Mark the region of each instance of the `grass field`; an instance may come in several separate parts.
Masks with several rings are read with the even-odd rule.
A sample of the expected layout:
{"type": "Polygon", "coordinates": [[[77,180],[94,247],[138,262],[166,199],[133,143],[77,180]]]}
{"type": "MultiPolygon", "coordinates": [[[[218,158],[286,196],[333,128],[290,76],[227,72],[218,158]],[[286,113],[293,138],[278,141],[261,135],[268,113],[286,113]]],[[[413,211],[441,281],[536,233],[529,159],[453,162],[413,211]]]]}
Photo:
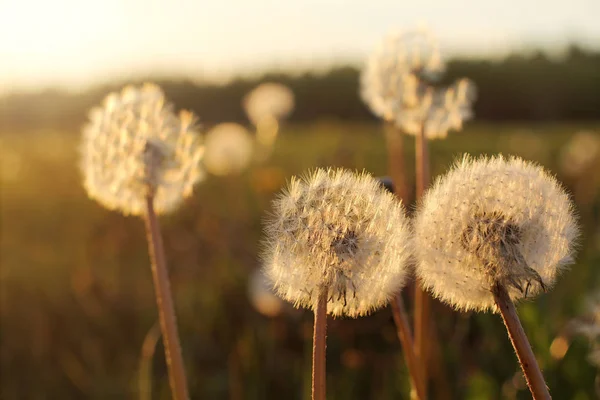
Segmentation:
{"type": "MultiPolygon", "coordinates": [[[[0,399],[169,399],[169,393],[162,345],[159,340],[154,352],[156,309],[142,220],[106,210],[85,196],[78,167],[78,132],[43,131],[4,133],[0,138],[0,260],[0,399]]],[[[257,269],[261,222],[273,196],[291,176],[319,166],[342,166],[386,176],[387,158],[381,126],[326,122],[285,127],[269,162],[249,169],[238,177],[208,178],[178,212],[161,219],[178,316],[183,349],[193,399],[306,399],[310,397],[310,360],[312,313],[285,309],[280,315],[269,319],[256,311],[248,300],[248,276],[257,269]]],[[[596,368],[587,361],[589,346],[584,338],[568,336],[570,321],[585,311],[585,299],[600,287],[600,154],[579,174],[567,173],[562,161],[565,147],[575,133],[585,128],[600,136],[600,124],[574,125],[528,125],[524,124],[476,125],[431,144],[432,174],[442,174],[460,153],[515,154],[538,162],[552,170],[574,196],[583,229],[576,265],[561,277],[553,291],[520,305],[518,311],[555,399],[595,399],[596,368]],[[557,336],[567,335],[566,353],[550,349],[557,336]]],[[[499,316],[488,314],[458,314],[436,301],[434,309],[441,352],[434,366],[433,398],[495,399],[526,399],[530,396],[499,316]]],[[[388,308],[360,320],[333,319],[328,337],[328,399],[379,399],[408,398],[408,376],[388,308]]],[[[414,176],[413,139],[405,139],[406,176],[414,176]]]]}

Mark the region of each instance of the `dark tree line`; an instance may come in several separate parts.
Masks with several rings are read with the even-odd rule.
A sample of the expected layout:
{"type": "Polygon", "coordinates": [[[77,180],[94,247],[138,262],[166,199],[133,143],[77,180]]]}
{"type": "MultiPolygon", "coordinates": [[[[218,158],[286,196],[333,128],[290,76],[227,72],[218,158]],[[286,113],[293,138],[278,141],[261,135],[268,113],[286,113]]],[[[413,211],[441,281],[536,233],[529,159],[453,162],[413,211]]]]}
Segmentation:
{"type": "MultiPolygon", "coordinates": [[[[445,81],[449,82],[458,77],[468,77],[476,83],[478,88],[478,99],[475,105],[475,112],[478,120],[498,121],[503,120],[555,121],[560,120],[600,120],[600,51],[591,51],[572,46],[561,59],[553,59],[541,52],[525,55],[512,55],[500,61],[456,59],[449,62],[445,81]]],[[[374,118],[361,101],[359,94],[359,69],[355,67],[340,67],[323,74],[308,73],[298,76],[283,74],[267,74],[257,79],[236,79],[225,85],[200,84],[185,80],[163,79],[151,79],[163,87],[169,98],[180,108],[193,109],[206,124],[228,121],[247,122],[240,101],[246,93],[262,81],[277,81],[288,85],[295,92],[297,106],[290,120],[298,122],[308,121],[323,117],[354,121],[368,120],[374,118]]],[[[37,126],[54,127],[76,126],[84,123],[87,110],[100,102],[106,93],[120,88],[124,84],[120,82],[93,88],[83,93],[75,94],[54,90],[31,94],[11,94],[0,99],[0,130],[37,126]]]]}

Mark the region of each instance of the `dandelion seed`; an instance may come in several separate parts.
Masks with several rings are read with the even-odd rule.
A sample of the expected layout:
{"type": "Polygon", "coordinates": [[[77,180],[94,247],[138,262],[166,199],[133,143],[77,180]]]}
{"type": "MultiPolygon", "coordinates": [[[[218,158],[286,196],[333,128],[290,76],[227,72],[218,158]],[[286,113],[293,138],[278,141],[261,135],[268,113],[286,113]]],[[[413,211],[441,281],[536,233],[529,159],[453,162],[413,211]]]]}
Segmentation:
{"type": "Polygon", "coordinates": [[[430,139],[445,138],[449,130],[460,130],[464,121],[472,117],[471,105],[475,99],[475,86],[469,79],[461,79],[447,88],[435,88],[432,84],[440,78],[445,68],[441,58],[438,43],[431,33],[423,29],[390,34],[384,38],[373,54],[369,57],[361,76],[361,97],[375,115],[386,121],[394,124],[409,135],[418,135],[421,129],[425,130],[426,137],[430,139]]]}
{"type": "Polygon", "coordinates": [[[84,129],[81,148],[84,185],[89,195],[107,208],[119,210],[126,214],[140,215],[144,213],[149,187],[153,192],[155,209],[158,214],[174,210],[182,201],[192,193],[193,186],[205,176],[200,164],[204,150],[200,143],[200,137],[195,127],[195,116],[183,110],[179,115],[174,114],[161,89],[154,84],[146,84],[141,87],[128,86],[120,93],[112,93],[105,98],[103,106],[92,110],[89,115],[89,122],[84,129]]]}
{"type": "Polygon", "coordinates": [[[215,175],[221,176],[238,173],[248,166],[252,158],[253,146],[251,137],[248,131],[241,125],[234,123],[223,123],[215,126],[207,133],[205,141],[205,155],[203,160],[206,170],[215,175]]]}
{"type": "Polygon", "coordinates": [[[506,288],[512,300],[533,296],[551,286],[561,270],[573,261],[574,241],[578,233],[572,204],[568,196],[554,178],[538,166],[515,157],[508,159],[501,157],[473,159],[465,157],[427,192],[415,220],[415,245],[418,258],[417,273],[424,285],[439,298],[459,309],[485,310],[494,308],[493,288],[498,284],[506,288]]]}
{"type": "Polygon", "coordinates": [[[587,310],[584,316],[572,320],[570,324],[573,332],[585,337],[588,341],[590,345],[590,351],[588,355],[589,362],[593,365],[600,368],[600,293],[595,294],[587,299],[587,310]]]}
{"type": "Polygon", "coordinates": [[[280,296],[298,306],[315,310],[319,292],[323,287],[327,292],[327,312],[336,316],[344,315],[355,317],[366,314],[387,304],[393,296],[399,292],[407,277],[407,264],[410,254],[410,229],[403,207],[392,194],[387,192],[379,182],[367,174],[354,174],[345,170],[321,169],[302,178],[293,178],[288,187],[273,204],[274,211],[266,224],[266,244],[263,256],[265,273],[280,296]]]}

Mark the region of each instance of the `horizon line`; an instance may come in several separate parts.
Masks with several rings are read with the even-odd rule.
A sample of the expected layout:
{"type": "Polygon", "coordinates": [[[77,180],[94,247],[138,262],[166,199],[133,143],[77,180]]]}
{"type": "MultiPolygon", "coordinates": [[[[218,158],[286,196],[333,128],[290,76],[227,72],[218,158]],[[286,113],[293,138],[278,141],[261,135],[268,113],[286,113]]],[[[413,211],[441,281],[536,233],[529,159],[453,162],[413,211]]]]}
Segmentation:
{"type": "MultiPolygon", "coordinates": [[[[281,75],[293,78],[309,74],[326,74],[337,69],[348,68],[360,69],[363,63],[364,56],[348,55],[334,59],[325,58],[308,60],[300,58],[296,60],[270,60],[264,63],[251,66],[240,66],[237,70],[221,73],[215,71],[203,70],[202,66],[195,68],[176,68],[156,66],[148,69],[133,71],[129,74],[124,71],[114,70],[89,79],[85,79],[86,83],[74,81],[67,82],[62,79],[50,79],[46,82],[41,84],[32,84],[0,85],[0,98],[6,98],[15,95],[28,95],[47,92],[60,92],[66,94],[79,94],[109,86],[126,84],[126,82],[140,82],[153,80],[164,81],[188,81],[198,85],[208,85],[225,86],[239,80],[259,80],[269,75],[281,75]]],[[[600,53],[600,44],[593,44],[587,41],[574,40],[557,46],[552,46],[537,44],[514,46],[503,51],[488,52],[482,51],[471,52],[467,51],[455,51],[446,57],[445,63],[449,63],[459,60],[501,62],[512,56],[521,56],[525,57],[541,54],[551,60],[561,60],[567,56],[570,49],[576,48],[588,53],[600,53]]]]}

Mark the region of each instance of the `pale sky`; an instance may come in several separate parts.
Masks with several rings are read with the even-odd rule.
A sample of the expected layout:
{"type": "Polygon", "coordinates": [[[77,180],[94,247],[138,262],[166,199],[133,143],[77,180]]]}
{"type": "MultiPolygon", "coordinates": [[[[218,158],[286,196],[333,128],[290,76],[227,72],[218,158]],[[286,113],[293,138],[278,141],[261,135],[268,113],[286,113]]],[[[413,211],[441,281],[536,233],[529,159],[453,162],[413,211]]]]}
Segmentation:
{"type": "Polygon", "coordinates": [[[359,64],[382,36],[392,29],[410,28],[423,23],[439,36],[444,54],[500,55],[510,50],[535,47],[557,48],[572,40],[590,47],[600,49],[600,0],[506,0],[500,1],[464,0],[415,0],[411,1],[393,0],[170,0],[0,0],[0,92],[15,89],[31,89],[52,85],[77,89],[116,78],[125,79],[156,73],[177,75],[208,80],[219,80],[238,75],[247,75],[270,69],[314,69],[351,62],[359,64]]]}

